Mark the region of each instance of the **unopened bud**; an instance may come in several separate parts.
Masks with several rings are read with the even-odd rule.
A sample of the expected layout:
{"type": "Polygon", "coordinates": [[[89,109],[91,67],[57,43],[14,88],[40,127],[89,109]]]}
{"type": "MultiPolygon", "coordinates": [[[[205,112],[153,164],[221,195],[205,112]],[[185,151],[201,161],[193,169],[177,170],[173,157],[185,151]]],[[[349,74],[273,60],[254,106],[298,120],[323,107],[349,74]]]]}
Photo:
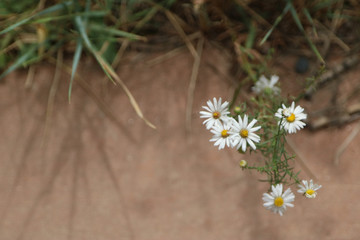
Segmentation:
{"type": "Polygon", "coordinates": [[[239,164],[241,168],[245,168],[247,165],[247,161],[245,160],[241,160],[239,163],[239,164]]]}
{"type": "Polygon", "coordinates": [[[241,112],[241,108],[238,106],[237,105],[234,109],[235,114],[240,114],[241,112]]]}

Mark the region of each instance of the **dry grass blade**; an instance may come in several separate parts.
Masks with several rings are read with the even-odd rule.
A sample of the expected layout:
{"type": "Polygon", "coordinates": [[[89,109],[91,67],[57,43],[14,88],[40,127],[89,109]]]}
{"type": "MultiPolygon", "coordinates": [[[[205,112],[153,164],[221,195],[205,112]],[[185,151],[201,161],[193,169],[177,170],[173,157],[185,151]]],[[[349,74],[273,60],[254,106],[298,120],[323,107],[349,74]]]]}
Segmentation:
{"type": "Polygon", "coordinates": [[[56,61],[56,65],[55,72],[52,84],[49,93],[47,105],[45,121],[45,125],[44,127],[41,145],[42,147],[47,142],[46,139],[48,132],[54,107],[55,96],[58,88],[59,82],[61,75],[61,68],[63,64],[63,49],[59,49],[58,52],[56,61]]]}
{"type": "Polygon", "coordinates": [[[155,8],[152,8],[146,16],[135,25],[134,30],[135,32],[142,28],[143,26],[153,18],[158,11],[158,9],[154,7],[155,8]]]}
{"type": "MultiPolygon", "coordinates": [[[[108,106],[95,92],[84,79],[80,77],[78,73],[75,73],[76,82],[91,98],[97,104],[99,108],[105,115],[111,121],[124,132],[124,135],[133,142],[137,142],[136,141],[131,134],[116,118],[109,107],[108,106]]],[[[66,65],[63,62],[61,65],[62,69],[68,73],[70,75],[71,75],[72,69],[71,67],[66,65]]],[[[55,65],[57,61],[53,58],[49,58],[49,62],[55,65]]]]}
{"type": "Polygon", "coordinates": [[[132,106],[139,117],[149,126],[154,129],[156,129],[156,127],[149,121],[145,118],[140,108],[135,99],[127,87],[117,74],[115,72],[112,67],[108,64],[94,47],[91,42],[87,34],[85,24],[83,20],[79,17],[76,17],[75,20],[81,36],[87,47],[93,55],[98,62],[100,66],[103,70],[110,80],[115,81],[114,83],[118,83],[122,88],[125,92],[129,99],[132,106]]]}
{"type": "Polygon", "coordinates": [[[351,48],[342,40],[337,36],[336,35],[333,31],[329,29],[320,22],[317,20],[315,20],[315,24],[319,27],[321,27],[325,31],[328,36],[327,39],[332,40],[347,53],[350,52],[351,48]]]}
{"type": "Polygon", "coordinates": [[[260,15],[253,10],[253,9],[249,7],[245,1],[241,0],[236,0],[236,4],[237,3],[249,13],[260,23],[266,26],[267,27],[271,27],[271,24],[267,21],[260,15]]]}
{"type": "Polygon", "coordinates": [[[186,131],[189,132],[191,131],[191,115],[193,103],[195,89],[196,85],[196,81],[198,77],[198,74],[201,61],[201,57],[204,45],[204,37],[201,37],[198,42],[197,47],[197,55],[194,59],[194,62],[191,75],[187,98],[186,115],[186,131]]]}
{"type": "Polygon", "coordinates": [[[185,46],[181,46],[181,47],[173,49],[174,50],[169,51],[162,55],[150,60],[146,62],[147,66],[150,66],[158,64],[179,54],[185,49],[185,46]]]}
{"type": "Polygon", "coordinates": [[[99,63],[106,72],[110,74],[110,75],[115,81],[115,82],[119,84],[125,92],[129,99],[132,106],[136,112],[139,117],[149,126],[154,129],[156,129],[155,125],[154,125],[149,121],[145,118],[138,104],[133,96],[130,91],[125,84],[121,79],[115,72],[109,64],[96,52],[94,52],[94,55],[99,63]]]}
{"type": "Polygon", "coordinates": [[[199,57],[196,55],[198,55],[196,50],[195,48],[188,37],[185,33],[176,19],[176,18],[174,15],[174,14],[167,10],[165,10],[165,13],[167,17],[185,43],[190,52],[193,56],[194,58],[199,57]]]}
{"type": "Polygon", "coordinates": [[[130,41],[131,40],[125,39],[122,43],[120,48],[115,57],[111,65],[114,68],[116,68],[119,64],[125,52],[129,45],[130,41]]]}
{"type": "Polygon", "coordinates": [[[35,66],[31,65],[30,67],[29,65],[29,68],[27,76],[25,82],[25,88],[30,88],[32,86],[35,74],[35,66]]]}

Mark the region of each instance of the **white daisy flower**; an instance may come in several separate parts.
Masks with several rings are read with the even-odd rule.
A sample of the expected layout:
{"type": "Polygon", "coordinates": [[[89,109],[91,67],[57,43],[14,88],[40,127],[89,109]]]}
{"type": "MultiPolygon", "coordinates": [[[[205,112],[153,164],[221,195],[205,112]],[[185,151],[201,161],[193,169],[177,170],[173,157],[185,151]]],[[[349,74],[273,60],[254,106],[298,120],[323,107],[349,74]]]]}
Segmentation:
{"type": "Polygon", "coordinates": [[[202,123],[207,125],[205,126],[207,127],[205,128],[210,129],[214,126],[216,122],[220,124],[222,123],[226,123],[229,121],[230,117],[228,117],[229,111],[228,112],[228,107],[229,103],[225,100],[223,104],[221,97],[217,102],[217,98],[213,98],[213,104],[210,99],[209,101],[208,99],[207,104],[209,106],[203,106],[201,107],[208,111],[200,111],[201,116],[199,117],[202,118],[208,118],[202,123]]]}
{"type": "Polygon", "coordinates": [[[223,149],[225,146],[230,147],[232,147],[232,143],[229,132],[231,127],[231,124],[227,123],[221,124],[217,122],[216,122],[211,131],[214,135],[210,140],[211,142],[215,142],[214,145],[215,146],[219,146],[219,150],[223,149]]]}
{"type": "Polygon", "coordinates": [[[281,184],[277,184],[276,186],[272,185],[271,188],[272,188],[272,192],[268,193],[264,193],[262,198],[264,202],[263,206],[267,209],[272,211],[275,213],[279,213],[281,217],[282,216],[287,207],[294,207],[294,206],[291,202],[295,201],[295,195],[292,193],[290,188],[288,188],[283,194],[283,185],[281,184]]]}
{"type": "Polygon", "coordinates": [[[248,117],[245,113],[243,120],[240,115],[237,122],[235,119],[232,119],[233,123],[232,124],[232,128],[230,132],[231,137],[233,141],[232,145],[238,149],[241,149],[244,153],[246,150],[247,142],[253,150],[257,149],[254,143],[258,143],[260,141],[260,137],[257,134],[253,133],[261,128],[261,126],[254,127],[254,126],[257,121],[258,120],[254,119],[248,125],[248,117]]]}
{"type": "Polygon", "coordinates": [[[272,75],[270,79],[271,80],[267,79],[263,74],[251,89],[257,94],[264,93],[272,93],[276,95],[279,95],[281,90],[280,89],[279,87],[278,87],[274,85],[278,82],[279,78],[277,75],[272,75]]]}
{"type": "Polygon", "coordinates": [[[296,133],[296,131],[302,129],[306,124],[301,120],[305,120],[307,118],[307,114],[303,113],[304,109],[302,107],[298,106],[297,105],[295,109],[295,102],[292,102],[291,107],[287,108],[284,104],[282,104],[282,108],[279,108],[275,114],[275,116],[281,119],[278,123],[281,123],[281,127],[286,129],[285,130],[289,133],[296,133]]]}
{"type": "Polygon", "coordinates": [[[302,180],[303,185],[300,184],[298,185],[299,189],[300,190],[296,191],[302,194],[308,198],[315,198],[317,196],[317,192],[316,191],[320,189],[323,186],[316,184],[314,184],[312,179],[311,181],[310,179],[309,184],[307,180],[302,180]]]}

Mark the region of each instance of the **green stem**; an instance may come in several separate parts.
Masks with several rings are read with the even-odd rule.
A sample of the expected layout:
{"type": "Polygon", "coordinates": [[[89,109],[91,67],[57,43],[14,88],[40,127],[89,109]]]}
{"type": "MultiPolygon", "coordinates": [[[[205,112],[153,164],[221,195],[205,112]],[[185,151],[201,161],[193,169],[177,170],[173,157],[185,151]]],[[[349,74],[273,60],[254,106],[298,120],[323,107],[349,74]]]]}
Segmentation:
{"type": "Polygon", "coordinates": [[[278,128],[277,134],[276,137],[275,145],[272,160],[272,165],[274,169],[273,170],[274,180],[274,184],[276,184],[280,183],[281,179],[280,181],[278,174],[279,176],[278,168],[279,170],[279,165],[281,161],[281,159],[279,163],[279,158],[281,158],[281,155],[279,157],[278,154],[278,150],[281,139],[280,141],[281,134],[280,136],[281,130],[281,125],[283,118],[281,118],[278,128]]]}

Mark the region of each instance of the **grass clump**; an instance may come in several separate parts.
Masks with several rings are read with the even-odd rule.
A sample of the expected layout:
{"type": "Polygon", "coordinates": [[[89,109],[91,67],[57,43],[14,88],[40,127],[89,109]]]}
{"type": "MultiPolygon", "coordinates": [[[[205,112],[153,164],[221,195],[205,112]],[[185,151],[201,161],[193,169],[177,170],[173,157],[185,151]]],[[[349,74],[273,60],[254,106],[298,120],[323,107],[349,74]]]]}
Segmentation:
{"type": "Polygon", "coordinates": [[[294,49],[299,52],[304,52],[308,55],[315,56],[319,63],[324,64],[330,45],[334,43],[347,53],[357,44],[360,32],[353,31],[349,34],[347,30],[356,26],[360,18],[360,5],[357,1],[323,0],[308,1],[296,0],[272,1],[250,0],[195,0],[191,1],[169,0],[156,1],[152,0],[85,0],[81,1],[41,0],[18,0],[15,5],[11,0],[2,0],[0,4],[0,68],[3,69],[0,79],[16,69],[54,58],[60,50],[69,53],[73,58],[68,98],[71,99],[72,87],[78,65],[85,52],[95,58],[110,80],[119,85],[124,89],[137,113],[142,118],[142,114],[130,92],[113,69],[117,67],[122,54],[130,45],[141,46],[146,50],[158,45],[165,49],[172,49],[185,43],[195,57],[196,53],[193,42],[202,37],[228,48],[234,55],[234,66],[236,77],[256,82],[260,75],[267,72],[267,62],[275,50],[294,49]]]}

